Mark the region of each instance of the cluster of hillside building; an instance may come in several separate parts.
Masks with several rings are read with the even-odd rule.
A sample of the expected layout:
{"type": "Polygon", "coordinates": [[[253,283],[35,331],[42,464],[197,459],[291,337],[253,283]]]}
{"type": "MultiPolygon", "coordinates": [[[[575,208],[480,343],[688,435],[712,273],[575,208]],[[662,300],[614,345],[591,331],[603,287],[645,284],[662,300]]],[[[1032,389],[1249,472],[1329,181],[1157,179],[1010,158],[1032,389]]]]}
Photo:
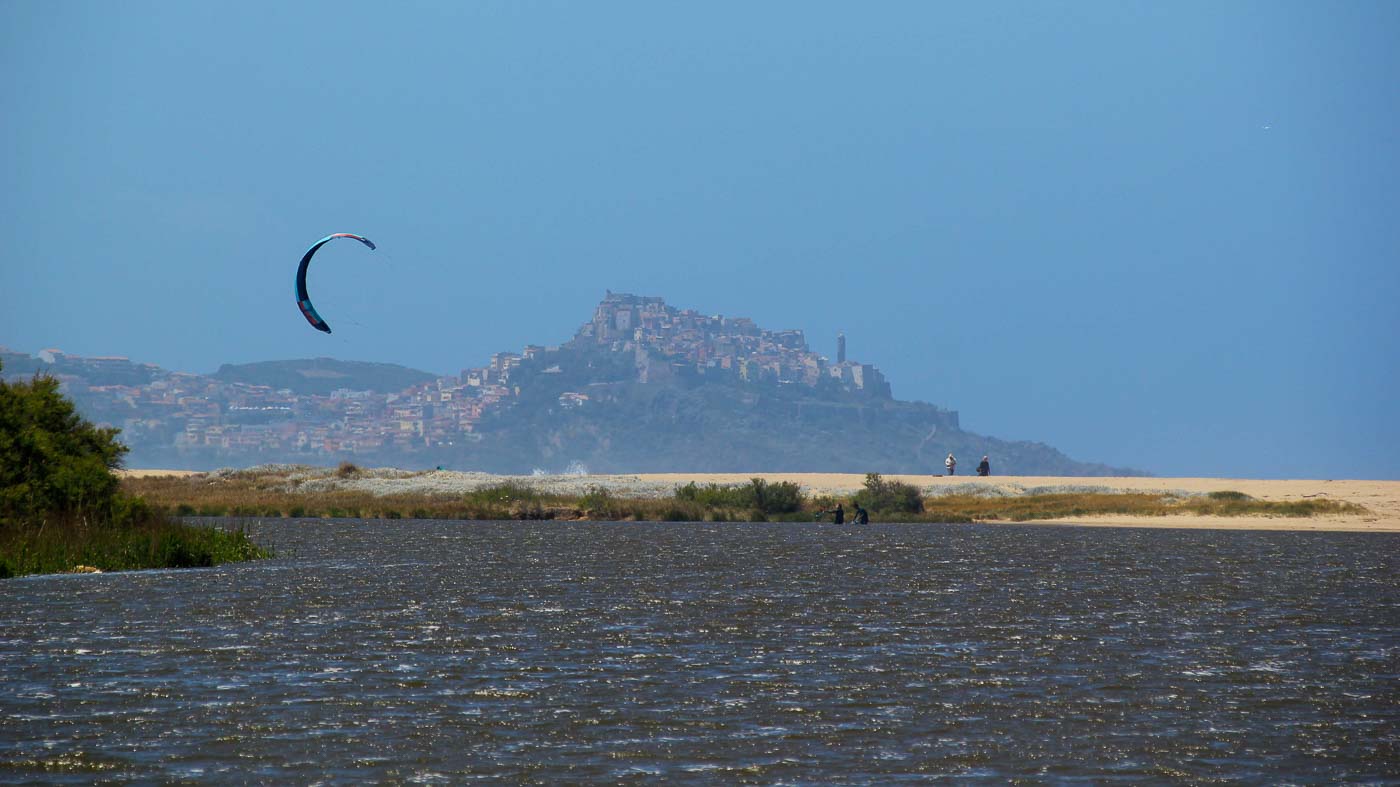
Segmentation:
{"type": "Polygon", "coordinates": [[[38,360],[0,348],[7,378],[15,379],[40,370],[59,379],[64,394],[72,398],[84,415],[99,425],[122,428],[121,440],[136,450],[160,447],[192,452],[276,458],[302,457],[309,461],[352,454],[411,453],[426,447],[476,439],[475,427],[486,412],[514,395],[498,369],[490,370],[487,385],[469,385],[457,377],[445,377],[397,392],[386,393],[341,389],[322,396],[240,382],[230,382],[203,375],[169,371],[121,357],[86,358],[52,350],[42,350],[38,360]]]}
{"type": "Polygon", "coordinates": [[[731,374],[744,381],[816,386],[828,377],[850,391],[876,398],[890,398],[890,385],[875,366],[847,360],[844,334],[837,337],[837,361],[833,363],[809,348],[802,330],[765,331],[748,318],[730,318],[670,307],[660,298],[609,292],[596,309],[592,320],[582,326],[573,341],[604,346],[615,351],[636,353],[640,378],[643,382],[677,373],[731,374]]]}
{"type": "MultiPolygon", "coordinates": [[[[84,358],[46,349],[36,358],[0,348],[7,378],[24,377],[38,370],[55,376],[90,421],[123,429],[122,440],[136,450],[156,448],[223,456],[239,461],[329,460],[347,455],[405,453],[478,440],[480,423],[492,412],[511,405],[521,392],[518,370],[525,365],[542,375],[559,370],[560,348],[528,344],[521,353],[497,352],[487,365],[395,392],[343,390],[317,395],[166,370],[120,357],[84,358]]],[[[667,306],[661,298],[609,293],[566,348],[582,348],[632,354],[639,383],[661,383],[681,375],[727,376],[751,384],[836,385],[861,396],[889,398],[889,385],[875,367],[846,360],[844,338],[839,336],[835,363],[810,350],[801,331],[765,331],[749,319],[707,315],[667,306]]],[[[555,402],[564,411],[590,405],[589,390],[559,392],[555,402]]]]}

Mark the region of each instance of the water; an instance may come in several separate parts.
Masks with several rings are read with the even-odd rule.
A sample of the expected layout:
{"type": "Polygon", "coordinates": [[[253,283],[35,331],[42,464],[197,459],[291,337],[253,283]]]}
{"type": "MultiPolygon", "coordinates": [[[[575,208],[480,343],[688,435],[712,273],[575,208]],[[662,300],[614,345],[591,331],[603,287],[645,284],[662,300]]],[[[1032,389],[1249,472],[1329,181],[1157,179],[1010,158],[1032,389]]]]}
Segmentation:
{"type": "Polygon", "coordinates": [[[213,569],[29,578],[0,582],[0,780],[87,783],[95,780],[380,781],[875,783],[957,777],[991,781],[1238,780],[1265,782],[1400,781],[1400,606],[1395,535],[964,526],[871,526],[290,521],[259,526],[259,540],[275,542],[282,559],[213,569]]]}

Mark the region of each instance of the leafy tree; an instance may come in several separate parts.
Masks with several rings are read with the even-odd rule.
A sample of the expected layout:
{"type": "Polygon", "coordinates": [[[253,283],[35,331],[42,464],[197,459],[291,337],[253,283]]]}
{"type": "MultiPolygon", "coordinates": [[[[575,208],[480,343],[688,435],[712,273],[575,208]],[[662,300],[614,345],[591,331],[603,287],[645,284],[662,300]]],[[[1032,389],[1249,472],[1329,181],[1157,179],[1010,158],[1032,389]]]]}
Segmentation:
{"type": "Polygon", "coordinates": [[[49,514],[95,514],[105,518],[112,516],[118,497],[118,478],[111,472],[119,467],[127,448],[116,440],[117,430],[97,428],[77,414],[72,402],[58,392],[59,382],[52,377],[37,375],[29,382],[7,383],[0,379],[0,522],[18,522],[49,514]]]}
{"type": "Polygon", "coordinates": [[[120,570],[159,567],[194,567],[262,557],[270,554],[249,540],[245,532],[188,526],[150,508],[141,498],[121,493],[115,473],[127,449],[116,440],[117,430],[97,428],[77,414],[72,403],[59,393],[56,379],[37,375],[28,382],[6,383],[0,377],[0,577],[83,569],[120,570]]]}

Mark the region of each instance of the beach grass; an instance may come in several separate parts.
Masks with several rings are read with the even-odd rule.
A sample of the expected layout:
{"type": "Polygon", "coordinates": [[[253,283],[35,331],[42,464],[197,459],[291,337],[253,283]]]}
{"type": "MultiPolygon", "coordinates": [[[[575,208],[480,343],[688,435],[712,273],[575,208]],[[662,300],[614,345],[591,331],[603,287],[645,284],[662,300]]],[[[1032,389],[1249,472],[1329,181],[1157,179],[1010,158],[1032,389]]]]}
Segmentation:
{"type": "Polygon", "coordinates": [[[1227,517],[1265,516],[1280,517],[1308,517],[1327,514],[1364,513],[1364,509],[1353,504],[1331,500],[1275,501],[1258,500],[1238,492],[1227,491],[1198,496],[1190,496],[1145,492],[1082,492],[1027,494],[1022,496],[992,497],[969,495],[949,495],[925,498],[923,511],[917,515],[919,521],[959,522],[998,521],[1017,522],[1115,515],[1161,517],[1180,515],[1227,517]]]}
{"type": "Polygon", "coordinates": [[[685,500],[623,497],[599,487],[578,496],[550,493],[520,482],[508,481],[455,494],[424,492],[379,495],[362,489],[318,486],[310,489],[289,484],[284,474],[247,472],[204,476],[125,478],[124,488],[152,504],[180,516],[403,519],[522,520],[567,519],[675,521],[729,520],[742,517],[737,513],[685,500]]]}
{"type": "MultiPolygon", "coordinates": [[[[341,468],[305,481],[285,470],[223,472],[183,477],[145,477],[124,479],[124,489],[171,513],[183,516],[354,518],[385,519],[677,521],[814,521],[840,501],[850,507],[851,499],[827,496],[807,497],[795,484],[773,483],[682,485],[669,497],[631,496],[596,485],[576,495],[549,491],[521,480],[509,480],[465,491],[424,491],[383,494],[342,483],[360,473],[341,468]]],[[[1310,517],[1320,515],[1365,513],[1365,509],[1350,503],[1326,499],[1287,501],[1259,500],[1239,492],[1224,491],[1201,495],[1149,492],[1121,492],[1092,488],[1061,491],[1039,489],[1012,495],[951,494],[919,496],[917,490],[872,476],[874,487],[852,496],[870,509],[874,521],[923,522],[1017,522],[1112,515],[1163,517],[1182,515],[1218,517],[1310,517]]]]}

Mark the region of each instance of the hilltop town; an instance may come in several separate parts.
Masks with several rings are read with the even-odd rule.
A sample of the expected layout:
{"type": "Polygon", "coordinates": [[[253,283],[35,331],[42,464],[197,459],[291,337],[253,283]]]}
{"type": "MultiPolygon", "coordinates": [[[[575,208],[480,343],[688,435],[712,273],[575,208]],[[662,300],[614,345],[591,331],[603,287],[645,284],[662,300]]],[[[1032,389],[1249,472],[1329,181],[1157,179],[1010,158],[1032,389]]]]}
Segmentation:
{"type": "MultiPolygon", "coordinates": [[[[752,319],[707,316],[693,310],[678,310],[664,303],[664,299],[608,292],[589,323],[584,324],[573,340],[576,344],[594,344],[618,352],[637,352],[640,381],[646,382],[674,374],[689,374],[738,377],[739,381],[802,385],[813,388],[830,379],[842,389],[874,398],[891,398],[891,387],[875,366],[847,360],[844,334],[837,337],[837,358],[834,364],[809,348],[802,330],[767,331],[758,327],[752,319]]],[[[540,348],[526,348],[527,353],[540,348]]]]}
{"type": "MultiPolygon", "coordinates": [[[[46,348],[36,358],[0,348],[7,377],[43,371],[59,378],[63,390],[99,425],[120,428],[133,453],[215,457],[230,464],[293,460],[320,464],[355,455],[413,454],[480,441],[483,422],[515,405],[522,393],[522,370],[529,368],[535,380],[562,373],[565,359],[590,350],[622,355],[634,361],[634,380],[645,385],[698,376],[752,386],[826,387],[873,399],[890,399],[890,385],[874,366],[845,359],[845,336],[838,337],[835,363],[811,350],[801,330],[762,330],[751,318],[714,316],[668,306],[662,298],[609,292],[572,340],[561,346],[526,345],[520,352],[494,353],[486,365],[462,370],[457,376],[438,377],[404,370],[423,380],[392,391],[380,380],[369,387],[331,360],[306,362],[299,371],[307,385],[277,386],[238,381],[238,368],[228,367],[213,376],[169,371],[122,357],[81,357],[46,348]],[[345,385],[325,390],[343,377],[345,385]]],[[[558,408],[584,408],[599,395],[595,380],[581,379],[579,389],[560,391],[555,398],[558,408]]]]}
{"type": "Polygon", "coordinates": [[[445,377],[399,366],[320,359],[225,365],[211,375],[177,372],[119,357],[80,357],[49,348],[34,356],[0,348],[5,377],[53,374],[87,419],[121,430],[131,466],[204,469],[274,463],[329,465],[346,460],[369,465],[519,472],[584,468],[594,472],[731,471],[940,472],[946,452],[972,457],[993,453],[1000,471],[1063,475],[1124,475],[1135,471],[1072,460],[1046,444],[1005,441],[961,431],[957,412],[929,404],[894,400],[889,382],[875,366],[847,358],[844,336],[835,337],[835,360],[813,350],[800,330],[765,330],[748,317],[728,317],[672,307],[661,298],[609,292],[572,338],[556,346],[533,345],[492,355],[488,362],[445,377]]]}

